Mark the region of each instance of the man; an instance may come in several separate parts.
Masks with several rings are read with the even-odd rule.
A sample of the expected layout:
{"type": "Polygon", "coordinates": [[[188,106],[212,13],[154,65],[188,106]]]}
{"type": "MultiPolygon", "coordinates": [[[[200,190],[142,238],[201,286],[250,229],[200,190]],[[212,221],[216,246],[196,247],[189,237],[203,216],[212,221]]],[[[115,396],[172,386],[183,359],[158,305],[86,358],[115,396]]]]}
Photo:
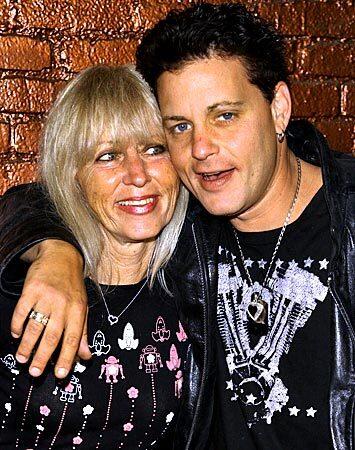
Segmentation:
{"type": "MultiPolygon", "coordinates": [[[[192,353],[187,362],[185,381],[186,408],[180,422],[181,449],[204,449],[214,442],[216,449],[353,449],[355,380],[354,367],[355,334],[354,329],[354,160],[330,152],[324,138],[308,123],[289,124],[291,105],[282,39],[272,28],[237,4],[214,5],[204,4],[169,15],[146,34],[137,52],[137,67],[157,94],[172,160],[183,182],[208,212],[192,204],[174,257],[169,265],[172,290],[180,302],[181,319],[192,343],[192,353]]],[[[40,278],[53,252],[44,244],[35,255],[40,278]]],[[[25,238],[19,225],[21,241],[16,250],[47,237],[40,228],[25,238]]],[[[41,221],[54,238],[71,239],[42,216],[41,221]]],[[[72,260],[67,266],[78,273],[77,253],[61,244],[72,260]]],[[[13,330],[17,335],[22,332],[22,319],[16,317],[13,330]]],[[[68,297],[79,297],[66,287],[61,289],[68,297]]],[[[16,253],[5,250],[2,255],[7,261],[16,253]]],[[[21,315],[26,316],[31,307],[28,299],[21,315]]],[[[16,200],[16,191],[9,195],[9,202],[16,200]]],[[[27,354],[38,335],[27,346],[27,354]]],[[[9,235],[4,244],[12,243],[9,235]]],[[[35,355],[36,364],[42,363],[35,355]]]]}

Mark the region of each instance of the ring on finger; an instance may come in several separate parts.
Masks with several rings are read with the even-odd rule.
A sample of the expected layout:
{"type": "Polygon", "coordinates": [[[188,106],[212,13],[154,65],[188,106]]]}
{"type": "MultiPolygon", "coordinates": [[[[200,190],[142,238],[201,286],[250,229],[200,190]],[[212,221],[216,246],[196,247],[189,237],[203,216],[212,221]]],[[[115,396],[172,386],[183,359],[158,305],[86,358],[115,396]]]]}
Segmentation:
{"type": "Polygon", "coordinates": [[[30,318],[41,324],[45,326],[48,324],[49,318],[49,317],[44,314],[34,310],[32,310],[29,316],[29,318],[30,318]]]}

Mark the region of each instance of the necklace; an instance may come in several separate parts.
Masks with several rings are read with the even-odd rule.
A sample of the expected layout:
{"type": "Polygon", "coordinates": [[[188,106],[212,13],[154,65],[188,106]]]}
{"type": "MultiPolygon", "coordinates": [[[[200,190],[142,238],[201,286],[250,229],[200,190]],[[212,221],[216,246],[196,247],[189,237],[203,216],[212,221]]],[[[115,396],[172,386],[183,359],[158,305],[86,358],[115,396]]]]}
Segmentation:
{"type": "MultiPolygon", "coordinates": [[[[266,275],[262,284],[260,292],[252,294],[250,303],[247,307],[247,313],[250,319],[259,324],[266,325],[268,313],[268,304],[263,298],[263,291],[269,279],[272,266],[284,235],[285,231],[295,207],[299,193],[301,181],[301,163],[299,158],[296,158],[297,164],[297,175],[298,173],[296,189],[292,202],[287,214],[270,261],[266,275]]],[[[253,284],[248,268],[245,262],[245,257],[241,247],[237,230],[234,226],[233,229],[244,269],[251,287],[253,284]]]]}
{"type": "Polygon", "coordinates": [[[130,301],[126,307],[122,310],[118,316],[111,314],[109,309],[104,295],[100,287],[99,291],[104,304],[107,311],[107,317],[108,321],[111,326],[117,323],[119,319],[138,297],[141,292],[146,285],[148,281],[148,277],[138,291],[130,301]]]}

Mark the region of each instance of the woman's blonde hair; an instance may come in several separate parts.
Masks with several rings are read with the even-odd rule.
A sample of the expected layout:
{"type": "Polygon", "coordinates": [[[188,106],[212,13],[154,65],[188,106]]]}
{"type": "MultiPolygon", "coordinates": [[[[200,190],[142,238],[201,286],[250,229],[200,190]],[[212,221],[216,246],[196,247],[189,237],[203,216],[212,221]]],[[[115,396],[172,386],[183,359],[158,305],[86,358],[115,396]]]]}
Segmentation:
{"type": "MultiPolygon", "coordinates": [[[[49,113],[45,126],[41,143],[41,157],[40,170],[41,178],[61,218],[72,232],[80,245],[85,259],[85,275],[97,280],[98,267],[103,247],[103,235],[96,218],[88,203],[76,178],[77,173],[90,161],[105,131],[110,141],[124,145],[133,142],[144,142],[151,143],[152,136],[158,136],[165,142],[158,105],[147,84],[130,64],[116,67],[98,66],[86,69],[69,82],[59,95],[49,113]]],[[[188,199],[188,191],[181,185],[174,215],[170,222],[158,236],[149,266],[150,285],[157,276],[163,287],[167,290],[164,275],[164,267],[173,253],[185,216],[188,199]]]]}

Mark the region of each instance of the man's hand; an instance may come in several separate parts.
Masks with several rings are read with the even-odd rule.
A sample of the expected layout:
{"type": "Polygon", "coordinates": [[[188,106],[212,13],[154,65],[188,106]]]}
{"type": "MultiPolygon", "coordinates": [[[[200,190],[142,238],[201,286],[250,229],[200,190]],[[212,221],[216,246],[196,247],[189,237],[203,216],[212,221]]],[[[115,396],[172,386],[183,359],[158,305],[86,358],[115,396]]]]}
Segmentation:
{"type": "Polygon", "coordinates": [[[65,242],[56,240],[47,240],[35,246],[23,255],[23,259],[32,262],[25,281],[23,291],[14,312],[11,325],[11,334],[17,338],[22,337],[16,356],[17,360],[21,363],[25,363],[30,359],[31,353],[40,338],[40,341],[32,360],[29,371],[32,376],[40,376],[63,335],[63,344],[55,368],[55,375],[59,378],[64,378],[70,370],[76,355],[83,359],[89,359],[91,355],[87,342],[86,327],[87,303],[86,292],[83,279],[83,260],[78,251],[71,245],[65,242]],[[30,318],[24,331],[24,324],[32,309],[50,318],[46,327],[30,318]]]}

